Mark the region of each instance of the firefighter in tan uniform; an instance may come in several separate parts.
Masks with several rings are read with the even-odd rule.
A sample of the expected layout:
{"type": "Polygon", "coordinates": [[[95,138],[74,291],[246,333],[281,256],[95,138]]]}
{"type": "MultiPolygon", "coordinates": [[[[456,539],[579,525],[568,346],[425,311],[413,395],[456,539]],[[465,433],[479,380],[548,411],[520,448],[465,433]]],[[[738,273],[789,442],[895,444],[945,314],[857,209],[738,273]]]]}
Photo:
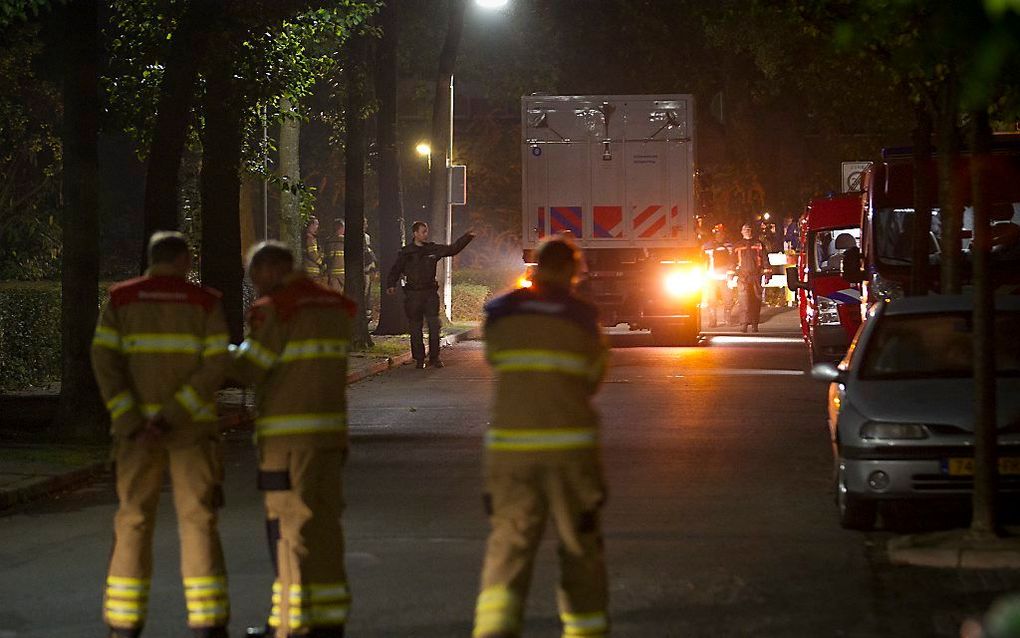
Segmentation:
{"type": "Polygon", "coordinates": [[[328,278],[327,282],[330,289],[342,293],[345,285],[345,259],[344,255],[345,235],[345,222],[338,218],[335,222],[335,235],[327,244],[326,251],[326,262],[328,270],[328,278]]]}
{"type": "Polygon", "coordinates": [[[320,250],[317,234],[320,226],[319,220],[314,216],[310,218],[305,231],[304,244],[305,246],[303,255],[302,266],[303,272],[310,278],[318,282],[325,272],[326,266],[325,260],[320,250]]]}
{"type": "Polygon", "coordinates": [[[146,275],[111,287],[110,298],[101,315],[92,346],[92,365],[112,422],[116,483],[119,505],[115,518],[115,540],[107,577],[104,601],[104,618],[115,638],[139,636],[145,623],[152,568],[152,544],[157,505],[165,471],[169,470],[181,544],[181,566],[189,626],[196,637],[225,638],[229,612],[226,572],[217,525],[217,510],[222,500],[222,467],[214,393],[221,385],[229,365],[227,329],[218,293],[192,284],[185,279],[191,265],[190,249],[180,233],[154,233],[149,245],[150,268],[146,275]]]}
{"type": "Polygon", "coordinates": [[[259,488],[264,491],[270,549],[277,578],[274,584],[269,629],[249,629],[252,636],[342,638],[350,602],[344,563],[344,547],[341,520],[343,505],[341,472],[346,455],[346,357],[355,305],[348,299],[294,272],[293,256],[285,245],[271,241],[255,246],[249,260],[249,276],[261,296],[249,314],[249,336],[238,349],[234,376],[255,386],[257,415],[255,422],[259,461],[259,488]]]}
{"type": "Polygon", "coordinates": [[[604,374],[607,354],[594,307],[572,294],[571,287],[579,266],[579,253],[567,239],[554,239],[540,248],[533,286],[501,296],[486,305],[485,341],[487,358],[497,373],[494,413],[486,438],[486,502],[491,524],[474,623],[473,638],[515,638],[521,635],[523,613],[534,557],[550,514],[558,531],[561,576],[558,599],[564,637],[602,637],[608,635],[606,571],[598,515],[605,496],[598,446],[598,417],[590,402],[604,374]]]}

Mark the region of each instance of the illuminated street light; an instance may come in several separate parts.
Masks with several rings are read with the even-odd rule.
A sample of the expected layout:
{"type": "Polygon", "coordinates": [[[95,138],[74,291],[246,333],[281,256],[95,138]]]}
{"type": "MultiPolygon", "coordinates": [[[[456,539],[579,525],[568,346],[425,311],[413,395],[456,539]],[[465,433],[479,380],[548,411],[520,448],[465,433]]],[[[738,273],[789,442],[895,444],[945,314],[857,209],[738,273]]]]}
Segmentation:
{"type": "Polygon", "coordinates": [[[431,148],[429,143],[423,141],[418,143],[415,148],[416,152],[421,156],[425,157],[431,155],[431,148]]]}
{"type": "Polygon", "coordinates": [[[475,4],[480,7],[486,9],[501,9],[508,5],[508,0],[475,0],[475,4]]]}

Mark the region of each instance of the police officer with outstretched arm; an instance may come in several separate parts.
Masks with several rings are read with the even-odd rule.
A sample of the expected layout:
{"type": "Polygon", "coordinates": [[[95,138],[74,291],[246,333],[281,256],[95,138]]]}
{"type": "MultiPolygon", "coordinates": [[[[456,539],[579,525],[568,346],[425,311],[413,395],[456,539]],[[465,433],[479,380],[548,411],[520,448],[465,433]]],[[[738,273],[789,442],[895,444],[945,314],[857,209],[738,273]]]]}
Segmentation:
{"type": "Polygon", "coordinates": [[[401,249],[387,279],[387,294],[395,294],[400,277],[404,277],[404,294],[405,312],[410,324],[410,336],[412,355],[419,370],[426,367],[425,350],[423,340],[423,320],[428,323],[429,337],[429,365],[436,368],[444,367],[440,357],[440,330],[438,284],[436,280],[437,260],[457,255],[474,239],[475,233],[467,232],[450,245],[429,242],[429,225],[422,221],[415,221],[412,225],[412,242],[401,249]]]}

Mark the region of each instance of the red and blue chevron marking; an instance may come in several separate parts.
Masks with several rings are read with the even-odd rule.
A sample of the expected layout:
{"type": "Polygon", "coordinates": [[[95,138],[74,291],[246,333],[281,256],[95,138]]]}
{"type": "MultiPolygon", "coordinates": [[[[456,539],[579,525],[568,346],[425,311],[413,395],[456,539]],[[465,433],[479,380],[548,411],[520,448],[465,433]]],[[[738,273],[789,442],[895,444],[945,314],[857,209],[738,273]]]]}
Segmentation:
{"type": "Polygon", "coordinates": [[[582,222],[582,208],[578,206],[576,207],[550,207],[551,229],[554,234],[568,232],[577,237],[581,237],[582,222]]]}

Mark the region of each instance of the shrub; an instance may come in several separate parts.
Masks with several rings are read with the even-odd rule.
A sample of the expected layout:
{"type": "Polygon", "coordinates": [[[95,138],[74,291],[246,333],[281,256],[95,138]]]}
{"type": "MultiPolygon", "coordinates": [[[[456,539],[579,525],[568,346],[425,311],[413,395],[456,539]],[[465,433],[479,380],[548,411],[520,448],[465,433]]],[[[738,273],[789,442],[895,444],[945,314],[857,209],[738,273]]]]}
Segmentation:
{"type": "Polygon", "coordinates": [[[485,303],[492,295],[490,289],[486,286],[477,284],[461,283],[453,286],[452,290],[454,321],[482,321],[484,317],[483,307],[485,303]]]}
{"type": "Polygon", "coordinates": [[[61,366],[60,286],[55,283],[41,282],[21,284],[6,284],[0,287],[0,391],[9,391],[59,380],[61,366]]]}

